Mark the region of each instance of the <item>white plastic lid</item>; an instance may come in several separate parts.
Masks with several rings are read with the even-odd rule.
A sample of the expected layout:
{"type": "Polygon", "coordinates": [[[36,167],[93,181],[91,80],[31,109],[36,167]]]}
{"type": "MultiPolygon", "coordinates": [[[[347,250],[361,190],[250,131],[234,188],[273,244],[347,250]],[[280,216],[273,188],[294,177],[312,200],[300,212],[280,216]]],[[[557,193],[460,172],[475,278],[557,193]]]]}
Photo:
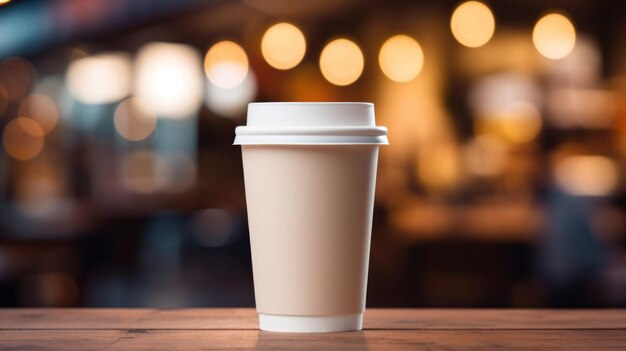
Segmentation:
{"type": "Polygon", "coordinates": [[[252,103],[248,104],[247,125],[237,127],[234,145],[291,144],[388,144],[387,133],[387,128],[375,126],[374,104],[370,103],[344,102],[330,102],[302,103],[279,102],[275,103],[252,103]]]}

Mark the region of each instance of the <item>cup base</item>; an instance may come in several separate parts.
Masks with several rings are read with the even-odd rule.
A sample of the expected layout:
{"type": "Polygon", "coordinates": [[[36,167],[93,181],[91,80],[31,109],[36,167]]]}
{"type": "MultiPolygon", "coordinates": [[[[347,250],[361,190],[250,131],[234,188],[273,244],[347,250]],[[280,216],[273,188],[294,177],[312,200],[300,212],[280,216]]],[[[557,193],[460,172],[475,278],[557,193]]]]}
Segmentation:
{"type": "Polygon", "coordinates": [[[350,331],[355,331],[362,330],[363,313],[334,316],[301,316],[281,315],[259,314],[259,319],[260,329],[265,331],[280,332],[307,333],[335,332],[350,331]]]}

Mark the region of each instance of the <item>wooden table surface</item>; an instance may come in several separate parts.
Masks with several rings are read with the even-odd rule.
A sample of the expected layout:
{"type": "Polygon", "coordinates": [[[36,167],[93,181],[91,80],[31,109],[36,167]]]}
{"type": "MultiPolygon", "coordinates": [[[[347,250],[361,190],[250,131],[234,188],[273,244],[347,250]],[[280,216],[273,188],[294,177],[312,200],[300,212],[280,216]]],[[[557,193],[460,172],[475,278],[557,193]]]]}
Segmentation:
{"type": "Polygon", "coordinates": [[[102,350],[133,350],[138,349],[161,350],[212,349],[325,350],[427,350],[452,349],[613,350],[626,350],[626,310],[533,310],[511,309],[506,310],[444,309],[367,309],[363,332],[311,334],[289,334],[258,331],[257,313],[252,309],[0,309],[0,350],[102,350]]]}

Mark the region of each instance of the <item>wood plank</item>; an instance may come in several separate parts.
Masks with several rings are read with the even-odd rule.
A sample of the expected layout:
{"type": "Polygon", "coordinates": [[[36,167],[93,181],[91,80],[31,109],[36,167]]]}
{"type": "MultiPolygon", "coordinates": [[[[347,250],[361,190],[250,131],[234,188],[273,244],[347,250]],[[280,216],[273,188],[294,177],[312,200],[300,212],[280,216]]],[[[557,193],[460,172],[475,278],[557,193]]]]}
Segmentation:
{"type": "MultiPolygon", "coordinates": [[[[0,330],[23,329],[155,329],[255,330],[259,327],[254,309],[230,309],[218,308],[196,309],[28,309],[0,309],[0,330]]],[[[499,309],[480,310],[474,309],[367,309],[364,325],[366,329],[430,330],[439,329],[601,329],[626,329],[626,310],[557,310],[499,309]]]]}
{"type": "Polygon", "coordinates": [[[620,309],[552,310],[538,309],[373,309],[367,311],[364,326],[368,329],[417,329],[421,330],[438,329],[542,329],[546,330],[557,329],[626,329],[626,310],[620,309]]]}
{"type": "Polygon", "coordinates": [[[86,350],[91,349],[126,350],[165,350],[234,349],[285,350],[301,349],[306,350],[413,350],[417,349],[442,350],[530,349],[535,350],[623,350],[626,343],[626,330],[555,330],[551,331],[533,330],[445,330],[414,331],[410,330],[393,331],[385,330],[370,330],[362,332],[318,334],[291,334],[271,333],[248,330],[233,331],[225,330],[160,330],[154,331],[76,330],[36,331],[14,330],[12,331],[0,331],[0,349],[55,350],[86,350]]]}
{"type": "Polygon", "coordinates": [[[104,350],[111,346],[121,338],[126,336],[128,332],[115,330],[107,331],[89,331],[67,330],[54,331],[8,330],[0,330],[0,350],[63,350],[67,351],[80,350],[104,350]]]}
{"type": "Polygon", "coordinates": [[[0,309],[0,330],[21,329],[158,329],[247,329],[251,330],[258,329],[257,315],[254,309],[246,308],[217,308],[195,309],[154,309],[114,308],[64,308],[60,309],[20,308],[18,309],[0,309]]]}

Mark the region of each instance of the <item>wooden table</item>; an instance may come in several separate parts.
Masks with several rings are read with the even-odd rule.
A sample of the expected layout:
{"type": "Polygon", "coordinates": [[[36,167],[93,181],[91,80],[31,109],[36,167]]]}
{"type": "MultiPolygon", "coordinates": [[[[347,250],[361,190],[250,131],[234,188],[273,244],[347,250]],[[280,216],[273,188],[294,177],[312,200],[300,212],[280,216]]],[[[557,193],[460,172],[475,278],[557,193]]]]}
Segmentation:
{"type": "Polygon", "coordinates": [[[0,350],[77,350],[90,349],[125,350],[248,349],[289,350],[296,349],[319,350],[378,350],[499,349],[626,350],[626,310],[548,310],[396,309],[367,309],[364,331],[321,334],[284,334],[258,331],[256,312],[251,309],[0,309],[0,350]]]}

